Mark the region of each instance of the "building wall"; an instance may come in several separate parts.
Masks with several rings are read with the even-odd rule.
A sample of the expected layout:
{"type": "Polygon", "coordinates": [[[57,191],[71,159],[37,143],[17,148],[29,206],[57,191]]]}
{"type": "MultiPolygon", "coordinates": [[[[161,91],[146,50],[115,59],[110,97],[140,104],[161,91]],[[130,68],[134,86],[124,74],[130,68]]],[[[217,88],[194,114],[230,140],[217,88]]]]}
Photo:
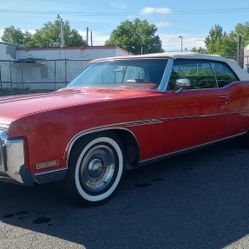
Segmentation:
{"type": "Polygon", "coordinates": [[[246,69],[249,73],[249,45],[245,48],[244,57],[245,55],[244,60],[244,65],[245,71],[246,69]]]}
{"type": "Polygon", "coordinates": [[[15,46],[12,46],[5,43],[1,43],[0,41],[0,60],[15,60],[16,58],[16,50],[15,46]]]}
{"type": "MultiPolygon", "coordinates": [[[[112,47],[100,46],[94,47],[57,48],[46,48],[40,49],[18,48],[16,50],[14,46],[16,63],[12,62],[0,62],[0,69],[2,72],[1,86],[6,87],[15,87],[35,89],[51,89],[64,87],[69,82],[77,76],[83,69],[87,67],[90,61],[94,59],[124,55],[128,55],[128,52],[118,47],[112,47]],[[29,60],[32,59],[34,63],[25,63],[25,60],[29,60]]],[[[0,51],[0,57],[4,51],[8,51],[6,43],[0,51]]],[[[12,61],[15,59],[6,54],[4,58],[12,61]]]]}

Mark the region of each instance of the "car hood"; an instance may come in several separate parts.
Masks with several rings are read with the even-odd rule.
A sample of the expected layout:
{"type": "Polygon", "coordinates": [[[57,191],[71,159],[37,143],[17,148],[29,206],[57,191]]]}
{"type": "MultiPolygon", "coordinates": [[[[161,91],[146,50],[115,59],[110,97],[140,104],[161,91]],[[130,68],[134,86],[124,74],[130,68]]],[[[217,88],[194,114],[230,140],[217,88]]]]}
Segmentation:
{"type": "Polygon", "coordinates": [[[156,94],[152,91],[130,90],[102,89],[86,88],[67,89],[62,89],[54,92],[37,94],[24,95],[5,97],[0,98],[0,124],[8,124],[15,120],[32,114],[74,106],[99,102],[103,102],[121,99],[125,99],[136,98],[156,94]]]}

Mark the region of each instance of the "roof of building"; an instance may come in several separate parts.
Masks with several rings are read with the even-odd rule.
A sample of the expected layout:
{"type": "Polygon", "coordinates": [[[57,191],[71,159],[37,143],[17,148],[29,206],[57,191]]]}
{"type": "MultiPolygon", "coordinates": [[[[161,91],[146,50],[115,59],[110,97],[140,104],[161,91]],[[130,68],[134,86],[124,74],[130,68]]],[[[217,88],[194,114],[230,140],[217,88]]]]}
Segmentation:
{"type": "Polygon", "coordinates": [[[1,46],[2,45],[9,46],[16,47],[16,46],[3,42],[0,41],[1,46]]]}
{"type": "Polygon", "coordinates": [[[124,49],[117,46],[78,46],[76,47],[62,47],[64,48],[58,47],[52,47],[36,48],[31,48],[21,47],[17,47],[17,50],[20,51],[28,51],[43,50],[83,50],[100,49],[118,49],[122,50],[126,52],[129,52],[125,50],[124,49]]]}
{"type": "Polygon", "coordinates": [[[249,74],[245,71],[238,65],[236,61],[229,59],[226,58],[219,55],[202,54],[198,53],[190,52],[168,52],[164,53],[147,54],[143,55],[130,55],[126,56],[112,57],[100,59],[97,59],[91,62],[97,62],[114,60],[129,59],[134,59],[145,58],[143,59],[150,58],[162,58],[181,59],[193,59],[206,60],[219,61],[227,63],[234,71],[240,79],[241,80],[249,80],[249,74]]]}

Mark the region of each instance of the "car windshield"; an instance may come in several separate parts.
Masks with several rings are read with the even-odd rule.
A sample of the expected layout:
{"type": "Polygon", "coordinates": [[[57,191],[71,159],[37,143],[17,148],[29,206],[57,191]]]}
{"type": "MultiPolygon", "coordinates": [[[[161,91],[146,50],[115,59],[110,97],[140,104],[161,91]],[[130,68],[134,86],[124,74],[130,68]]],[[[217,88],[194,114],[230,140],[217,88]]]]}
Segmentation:
{"type": "Polygon", "coordinates": [[[107,88],[130,89],[140,89],[144,90],[153,89],[157,89],[162,79],[165,69],[167,63],[167,59],[131,59],[129,60],[121,60],[100,62],[91,64],[77,77],[66,87],[71,88],[91,87],[96,88],[107,88]]]}

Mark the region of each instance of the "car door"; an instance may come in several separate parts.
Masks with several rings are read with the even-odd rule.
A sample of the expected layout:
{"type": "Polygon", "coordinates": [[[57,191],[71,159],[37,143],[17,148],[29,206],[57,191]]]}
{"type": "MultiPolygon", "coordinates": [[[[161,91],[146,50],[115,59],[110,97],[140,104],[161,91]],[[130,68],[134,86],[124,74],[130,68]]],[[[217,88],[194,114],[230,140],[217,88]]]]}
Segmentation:
{"type": "Polygon", "coordinates": [[[228,121],[228,117],[225,113],[229,112],[228,103],[228,99],[226,94],[226,90],[217,86],[217,82],[213,73],[212,67],[210,62],[205,60],[194,60],[183,59],[179,60],[175,60],[168,86],[168,90],[165,94],[165,131],[164,147],[167,153],[180,150],[211,142],[226,137],[229,133],[227,127],[228,121]],[[177,80],[188,80],[190,84],[188,87],[178,90],[176,84],[177,80]]]}
{"type": "Polygon", "coordinates": [[[248,116],[249,106],[248,102],[249,92],[249,85],[241,82],[239,82],[239,78],[227,64],[223,62],[216,62],[212,61],[211,63],[213,71],[217,80],[219,88],[223,89],[224,93],[228,99],[228,105],[230,112],[228,118],[228,126],[227,128],[230,135],[238,134],[248,129],[248,116]]]}

